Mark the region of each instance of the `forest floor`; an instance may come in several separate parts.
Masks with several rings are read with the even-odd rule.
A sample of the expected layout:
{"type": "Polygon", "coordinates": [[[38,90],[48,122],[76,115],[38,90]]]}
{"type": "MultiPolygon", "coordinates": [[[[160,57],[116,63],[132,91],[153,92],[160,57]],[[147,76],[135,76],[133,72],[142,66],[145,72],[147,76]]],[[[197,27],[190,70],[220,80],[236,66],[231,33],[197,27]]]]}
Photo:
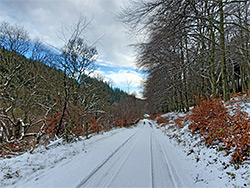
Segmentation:
{"type": "MultiPolygon", "coordinates": [[[[229,162],[229,157],[224,155],[223,152],[219,152],[212,148],[207,148],[202,145],[198,145],[199,137],[192,137],[190,132],[184,129],[178,130],[173,130],[169,127],[160,127],[155,121],[146,119],[140,121],[136,127],[117,129],[94,136],[89,139],[85,139],[69,144],[64,144],[59,140],[46,147],[37,148],[33,153],[27,153],[20,156],[9,159],[1,159],[0,164],[0,187],[23,187],[27,188],[40,187],[143,187],[203,187],[250,187],[250,180],[249,168],[247,164],[240,165],[239,169],[229,162]],[[189,152],[191,146],[193,151],[189,152]]],[[[171,115],[181,116],[181,114],[172,114],[171,115]]]]}

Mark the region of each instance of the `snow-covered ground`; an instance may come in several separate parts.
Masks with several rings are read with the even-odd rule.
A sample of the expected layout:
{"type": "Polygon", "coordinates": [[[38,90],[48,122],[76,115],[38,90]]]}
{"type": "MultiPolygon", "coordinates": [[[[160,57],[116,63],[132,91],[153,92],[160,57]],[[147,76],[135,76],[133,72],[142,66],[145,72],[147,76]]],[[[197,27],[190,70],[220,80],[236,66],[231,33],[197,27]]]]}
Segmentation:
{"type": "MultiPolygon", "coordinates": [[[[231,156],[225,153],[227,152],[218,150],[216,146],[213,148],[208,148],[203,141],[203,139],[199,134],[192,135],[188,128],[188,123],[182,128],[178,128],[175,124],[174,119],[177,119],[179,117],[183,117],[187,114],[181,113],[169,113],[161,116],[165,117],[169,117],[170,121],[168,125],[161,127],[159,124],[158,127],[169,139],[170,144],[169,145],[173,147],[174,152],[178,153],[181,155],[185,154],[184,160],[190,165],[190,173],[192,177],[196,182],[195,185],[198,187],[235,187],[233,188],[242,187],[250,187],[250,161],[245,161],[240,165],[233,164],[231,156]]],[[[249,109],[245,109],[245,111],[249,111],[249,109]]],[[[243,105],[246,106],[246,104],[243,105]]]]}
{"type": "MultiPolygon", "coordinates": [[[[42,147],[35,150],[32,154],[28,153],[11,159],[1,159],[0,164],[0,187],[23,187],[27,188],[40,187],[85,187],[89,186],[114,187],[189,187],[201,188],[204,187],[250,187],[249,168],[246,164],[241,165],[237,171],[229,162],[230,158],[223,153],[214,149],[209,149],[198,142],[202,139],[198,136],[193,137],[189,132],[186,126],[182,129],[171,128],[172,121],[166,127],[161,128],[153,121],[145,119],[139,122],[137,127],[117,129],[98,135],[96,135],[87,140],[84,140],[69,144],[53,144],[47,148],[42,147]]],[[[164,115],[167,116],[176,117],[184,114],[177,114],[173,113],[164,115]]]]}
{"type": "Polygon", "coordinates": [[[43,147],[36,149],[32,154],[28,153],[11,159],[1,159],[0,164],[0,187],[52,187],[76,187],[84,177],[88,175],[94,168],[108,157],[112,153],[117,149],[117,146],[121,145],[128,137],[130,135],[135,133],[139,128],[136,127],[127,129],[123,128],[121,129],[117,129],[94,136],[89,139],[76,142],[75,143],[54,145],[47,149],[43,147]]]}

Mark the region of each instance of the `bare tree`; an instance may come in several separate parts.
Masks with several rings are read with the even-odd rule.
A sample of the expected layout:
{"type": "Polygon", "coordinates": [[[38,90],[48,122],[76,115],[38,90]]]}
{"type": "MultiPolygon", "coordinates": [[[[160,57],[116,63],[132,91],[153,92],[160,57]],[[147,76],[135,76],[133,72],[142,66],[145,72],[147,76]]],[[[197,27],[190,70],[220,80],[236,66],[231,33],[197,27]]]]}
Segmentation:
{"type": "Polygon", "coordinates": [[[64,74],[63,86],[64,88],[64,101],[61,118],[57,128],[56,134],[59,135],[63,122],[68,103],[71,98],[76,101],[79,100],[84,100],[84,98],[78,96],[80,87],[84,87],[85,76],[87,73],[87,71],[90,72],[94,70],[95,66],[94,64],[97,57],[97,51],[95,47],[89,46],[85,43],[84,38],[84,32],[89,23],[88,23],[84,17],[80,17],[77,23],[74,25],[72,30],[67,30],[69,33],[66,34],[63,30],[63,36],[66,42],[64,46],[61,50],[61,58],[62,56],[61,64],[64,74]]]}
{"type": "Polygon", "coordinates": [[[148,79],[145,84],[145,95],[155,108],[161,111],[170,110],[182,110],[187,108],[194,103],[193,95],[213,96],[217,97],[221,94],[224,100],[228,100],[231,91],[238,92],[241,87],[245,92],[249,87],[249,66],[247,62],[249,61],[249,50],[247,50],[249,43],[249,1],[226,1],[222,0],[210,1],[186,1],[182,0],[166,1],[161,0],[153,1],[134,1],[127,7],[125,7],[120,17],[123,22],[129,27],[133,34],[142,34],[147,35],[141,43],[133,45],[137,51],[137,65],[148,72],[148,79]]]}
{"type": "Polygon", "coordinates": [[[38,62],[42,62],[42,63],[51,67],[58,67],[58,60],[60,59],[58,50],[54,48],[53,48],[49,45],[45,45],[40,39],[36,38],[33,42],[32,50],[31,55],[31,59],[36,61],[38,62]]]}
{"type": "Polygon", "coordinates": [[[29,49],[30,47],[30,40],[28,32],[22,27],[15,25],[17,26],[10,25],[9,23],[5,22],[1,22],[0,29],[0,40],[1,46],[10,51],[14,51],[20,54],[25,55],[29,49]]]}

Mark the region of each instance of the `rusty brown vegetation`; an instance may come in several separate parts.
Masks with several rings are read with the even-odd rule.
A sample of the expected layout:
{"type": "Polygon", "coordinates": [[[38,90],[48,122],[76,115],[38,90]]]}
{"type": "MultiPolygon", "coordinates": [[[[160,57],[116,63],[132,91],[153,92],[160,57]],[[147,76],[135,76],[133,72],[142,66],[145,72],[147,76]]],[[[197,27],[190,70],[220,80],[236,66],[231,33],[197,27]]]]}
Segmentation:
{"type": "Polygon", "coordinates": [[[246,112],[242,111],[238,108],[233,114],[229,113],[230,109],[226,108],[222,100],[213,98],[207,99],[202,98],[199,105],[192,109],[190,114],[186,118],[192,122],[189,127],[193,134],[197,133],[201,134],[204,138],[208,146],[215,145],[224,144],[221,146],[229,155],[230,153],[235,163],[241,163],[245,159],[249,158],[250,152],[250,117],[246,112]]]}

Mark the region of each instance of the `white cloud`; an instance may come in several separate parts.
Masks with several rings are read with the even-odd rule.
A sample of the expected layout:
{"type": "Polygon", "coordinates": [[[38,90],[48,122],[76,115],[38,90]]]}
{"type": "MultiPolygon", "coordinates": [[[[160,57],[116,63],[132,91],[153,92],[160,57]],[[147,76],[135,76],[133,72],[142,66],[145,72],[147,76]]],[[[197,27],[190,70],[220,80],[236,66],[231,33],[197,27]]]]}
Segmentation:
{"type": "Polygon", "coordinates": [[[99,69],[92,73],[92,76],[97,77],[100,75],[102,76],[104,81],[111,82],[114,87],[117,87],[122,89],[127,92],[129,91],[130,94],[135,93],[138,98],[142,98],[142,90],[141,86],[144,79],[143,75],[133,70],[125,70],[121,69],[118,71],[104,71],[99,69]]]}
{"type": "Polygon", "coordinates": [[[123,85],[127,88],[129,84],[129,87],[138,87],[140,86],[143,79],[141,75],[135,71],[127,70],[121,70],[117,72],[111,71],[109,71],[105,73],[105,77],[112,80],[115,84],[119,85],[123,85]]]}
{"type": "Polygon", "coordinates": [[[94,72],[96,73],[94,74],[102,74],[105,79],[105,81],[109,81],[111,80],[116,87],[125,88],[130,90],[131,91],[135,91],[130,89],[136,88],[140,88],[143,80],[143,76],[139,73],[135,71],[131,70],[119,70],[118,72],[112,71],[106,71],[106,72],[99,70],[98,70],[94,72]]]}
{"type": "Polygon", "coordinates": [[[132,92],[131,93],[135,94],[136,97],[140,99],[145,99],[143,96],[143,95],[142,91],[138,90],[132,92]]]}
{"type": "Polygon", "coordinates": [[[110,67],[115,66],[113,62],[105,60],[101,58],[98,58],[97,60],[97,64],[100,66],[109,66],[110,67]]]}

